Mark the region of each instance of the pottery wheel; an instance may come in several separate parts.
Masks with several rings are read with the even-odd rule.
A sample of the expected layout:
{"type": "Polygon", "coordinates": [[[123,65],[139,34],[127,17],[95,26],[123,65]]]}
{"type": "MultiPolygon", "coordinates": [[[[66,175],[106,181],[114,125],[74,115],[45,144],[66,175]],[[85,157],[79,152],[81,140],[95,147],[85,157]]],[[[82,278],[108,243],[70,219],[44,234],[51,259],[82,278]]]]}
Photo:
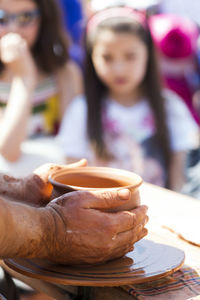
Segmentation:
{"type": "Polygon", "coordinates": [[[73,266],[54,264],[48,261],[37,259],[6,259],[5,262],[10,268],[26,276],[43,280],[49,282],[66,285],[87,286],[115,286],[140,283],[157,279],[171,274],[180,268],[183,264],[185,255],[183,251],[174,247],[163,244],[159,244],[149,240],[143,239],[135,244],[135,249],[123,257],[100,265],[78,266],[73,266]]]}

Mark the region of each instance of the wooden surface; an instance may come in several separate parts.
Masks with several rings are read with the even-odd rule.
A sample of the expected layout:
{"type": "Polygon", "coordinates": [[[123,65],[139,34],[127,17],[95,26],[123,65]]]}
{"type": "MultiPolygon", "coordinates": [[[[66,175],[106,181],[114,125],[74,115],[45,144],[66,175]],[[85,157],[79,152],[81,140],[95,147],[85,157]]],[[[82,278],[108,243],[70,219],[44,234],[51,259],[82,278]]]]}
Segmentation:
{"type": "Polygon", "coordinates": [[[159,227],[163,227],[168,228],[175,232],[181,239],[181,237],[195,245],[200,246],[200,234],[199,230],[200,226],[200,200],[195,199],[182,194],[173,192],[169,190],[165,189],[150,184],[144,183],[140,189],[141,199],[143,204],[146,204],[149,208],[148,214],[150,218],[149,223],[147,227],[157,234],[159,231],[159,227]]]}

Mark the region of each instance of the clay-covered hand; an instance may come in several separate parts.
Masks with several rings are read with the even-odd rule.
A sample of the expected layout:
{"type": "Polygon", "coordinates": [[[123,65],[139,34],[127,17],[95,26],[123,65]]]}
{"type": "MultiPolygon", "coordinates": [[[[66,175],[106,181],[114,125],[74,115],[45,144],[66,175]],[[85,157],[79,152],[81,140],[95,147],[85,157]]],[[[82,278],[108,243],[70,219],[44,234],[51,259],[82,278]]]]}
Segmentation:
{"type": "Polygon", "coordinates": [[[0,195],[10,199],[11,200],[25,203],[30,205],[39,206],[43,206],[47,204],[50,200],[51,195],[53,187],[48,180],[48,177],[55,171],[59,169],[72,168],[85,166],[88,162],[84,159],[72,164],[66,165],[50,164],[52,163],[45,164],[38,168],[31,174],[23,178],[16,179],[16,178],[0,173],[0,195]]]}
{"type": "Polygon", "coordinates": [[[45,210],[48,214],[48,225],[45,231],[46,235],[46,242],[44,241],[43,245],[47,245],[48,249],[43,252],[48,252],[46,258],[60,263],[73,264],[82,264],[87,263],[92,264],[101,263],[111,259],[119,258],[133,249],[133,244],[142,238],[147,234],[147,230],[144,226],[148,220],[147,213],[147,206],[140,206],[130,211],[123,211],[115,213],[110,213],[103,211],[110,207],[116,207],[121,205],[125,202],[129,200],[130,194],[129,190],[125,189],[118,191],[96,191],[92,192],[82,191],[72,192],[64,195],[54,200],[47,205],[45,210]]]}
{"type": "Polygon", "coordinates": [[[32,174],[28,176],[23,179],[23,202],[40,206],[44,205],[48,203],[50,199],[53,187],[52,186],[48,180],[49,176],[56,171],[62,169],[70,168],[83,167],[87,165],[87,161],[84,159],[81,160],[72,164],[66,165],[61,165],[50,163],[45,164],[36,169],[32,174]]]}

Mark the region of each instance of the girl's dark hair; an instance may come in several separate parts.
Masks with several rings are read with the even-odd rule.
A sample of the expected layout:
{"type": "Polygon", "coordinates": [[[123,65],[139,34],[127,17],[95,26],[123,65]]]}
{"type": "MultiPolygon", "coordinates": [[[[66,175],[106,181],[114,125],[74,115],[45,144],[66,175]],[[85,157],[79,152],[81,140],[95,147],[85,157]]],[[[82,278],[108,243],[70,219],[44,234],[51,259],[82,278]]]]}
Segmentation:
{"type": "MultiPolygon", "coordinates": [[[[40,18],[41,22],[39,30],[37,39],[31,50],[34,59],[39,69],[45,73],[51,74],[64,65],[67,61],[69,57],[68,54],[68,43],[67,36],[62,23],[62,17],[56,0],[33,0],[37,5],[40,12],[40,18]]],[[[0,72],[4,69],[4,65],[0,61],[0,72]]]]}
{"type": "Polygon", "coordinates": [[[100,31],[106,29],[108,29],[116,33],[128,33],[136,35],[143,41],[147,48],[148,52],[148,58],[146,74],[142,83],[141,86],[144,92],[144,96],[146,96],[148,100],[154,115],[155,123],[157,129],[156,138],[158,144],[161,149],[167,171],[170,161],[171,155],[169,138],[167,125],[166,122],[166,116],[164,99],[161,92],[161,84],[157,64],[154,47],[150,32],[147,24],[143,25],[133,19],[121,17],[110,18],[99,24],[95,30],[91,34],[85,35],[86,50],[85,65],[85,74],[84,78],[85,84],[85,92],[88,108],[88,131],[89,137],[95,149],[98,156],[102,157],[107,155],[103,138],[102,113],[104,99],[108,90],[107,88],[99,78],[96,73],[92,61],[92,55],[93,47],[100,31]]]}

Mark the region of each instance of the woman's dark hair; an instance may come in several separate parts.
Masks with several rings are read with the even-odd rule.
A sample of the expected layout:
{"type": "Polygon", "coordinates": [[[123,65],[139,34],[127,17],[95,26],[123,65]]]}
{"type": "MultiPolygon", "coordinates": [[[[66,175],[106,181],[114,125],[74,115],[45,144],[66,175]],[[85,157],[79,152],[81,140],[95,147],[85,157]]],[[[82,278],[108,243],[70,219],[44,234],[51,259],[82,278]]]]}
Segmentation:
{"type": "Polygon", "coordinates": [[[141,86],[144,92],[144,95],[149,99],[149,103],[154,115],[155,123],[157,129],[156,138],[158,144],[162,152],[162,153],[167,171],[170,161],[171,155],[168,131],[166,120],[165,106],[164,99],[161,92],[161,84],[154,47],[150,32],[147,24],[143,25],[133,19],[121,17],[110,18],[100,23],[95,30],[93,30],[91,34],[85,35],[86,50],[85,65],[85,74],[84,78],[85,84],[85,92],[88,108],[88,133],[92,144],[95,148],[96,152],[99,157],[106,157],[108,153],[106,151],[103,139],[103,135],[102,112],[104,99],[108,91],[107,88],[97,75],[92,62],[92,55],[93,47],[100,31],[106,29],[108,29],[116,33],[128,33],[136,35],[143,41],[147,48],[148,54],[147,71],[141,86]]]}
{"type": "MultiPolygon", "coordinates": [[[[42,71],[47,74],[51,74],[61,67],[67,62],[68,58],[68,43],[67,36],[62,23],[62,17],[56,0],[33,0],[37,5],[40,12],[40,18],[41,22],[39,30],[37,39],[31,50],[37,66],[42,71]]],[[[0,72],[4,69],[4,65],[0,61],[0,72]]]]}

